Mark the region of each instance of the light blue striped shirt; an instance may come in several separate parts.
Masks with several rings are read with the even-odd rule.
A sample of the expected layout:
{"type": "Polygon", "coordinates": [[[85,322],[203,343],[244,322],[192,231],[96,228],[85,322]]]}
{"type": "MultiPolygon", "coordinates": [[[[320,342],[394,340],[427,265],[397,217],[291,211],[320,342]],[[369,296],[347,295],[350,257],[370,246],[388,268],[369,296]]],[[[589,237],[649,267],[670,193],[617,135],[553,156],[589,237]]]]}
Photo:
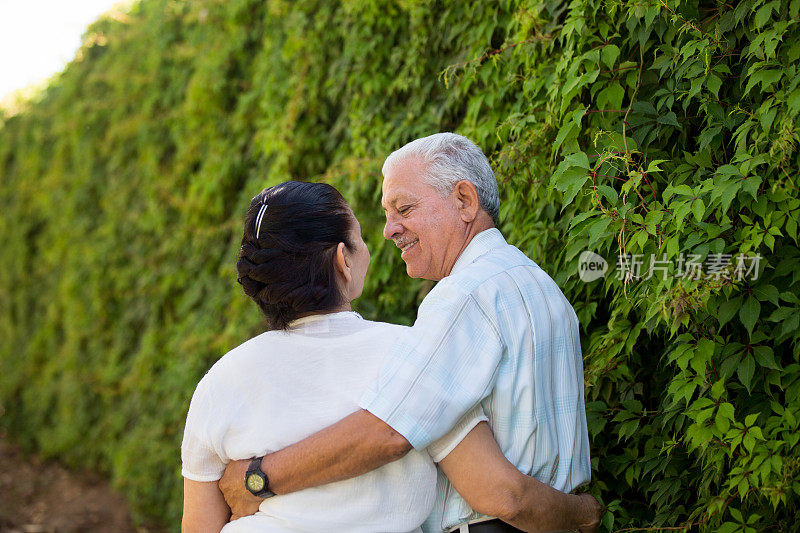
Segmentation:
{"type": "MultiPolygon", "coordinates": [[[[402,434],[417,449],[424,448],[446,434],[479,401],[503,453],[519,470],[565,492],[590,480],[589,445],[583,391],[583,369],[576,314],[555,282],[521,251],[507,243],[498,230],[493,228],[476,235],[459,257],[450,275],[441,280],[421,303],[415,324],[404,332],[391,351],[377,381],[367,391],[359,404],[402,434]]],[[[437,501],[424,530],[438,532],[480,516],[471,509],[440,473],[437,501]]]]}

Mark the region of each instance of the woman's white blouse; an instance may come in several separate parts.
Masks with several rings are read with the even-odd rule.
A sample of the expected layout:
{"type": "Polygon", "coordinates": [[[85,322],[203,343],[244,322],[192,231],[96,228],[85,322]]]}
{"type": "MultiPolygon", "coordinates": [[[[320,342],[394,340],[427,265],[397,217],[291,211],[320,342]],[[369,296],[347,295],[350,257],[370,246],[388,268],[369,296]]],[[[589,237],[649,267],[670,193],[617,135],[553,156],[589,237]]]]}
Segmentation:
{"type": "MultiPolygon", "coordinates": [[[[369,384],[376,379],[386,353],[403,327],[364,320],[355,312],[309,316],[294,322],[288,332],[266,332],[244,343],[223,356],[200,381],[193,396],[187,418],[182,447],[182,476],[194,481],[216,481],[222,476],[227,462],[261,455],[281,449],[334,423],[358,409],[357,402],[369,384]]],[[[225,526],[224,532],[404,532],[415,531],[430,513],[435,497],[436,474],[434,465],[425,451],[413,450],[403,458],[356,478],[266,499],[256,515],[237,520],[225,526]]],[[[456,435],[454,445],[464,437],[456,435]]]]}

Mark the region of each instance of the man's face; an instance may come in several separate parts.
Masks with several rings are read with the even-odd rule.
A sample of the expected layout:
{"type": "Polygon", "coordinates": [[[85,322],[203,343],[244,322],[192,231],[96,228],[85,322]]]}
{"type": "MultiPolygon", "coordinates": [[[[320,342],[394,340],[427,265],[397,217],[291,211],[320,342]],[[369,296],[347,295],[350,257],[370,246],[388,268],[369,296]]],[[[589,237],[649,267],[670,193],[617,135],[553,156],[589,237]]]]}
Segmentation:
{"type": "Polygon", "coordinates": [[[422,278],[438,281],[449,274],[464,246],[463,237],[466,233],[466,224],[461,220],[454,193],[442,198],[436,190],[422,179],[427,166],[416,159],[408,159],[387,172],[384,177],[382,203],[386,218],[384,237],[393,240],[402,251],[400,256],[406,264],[408,275],[413,278],[422,278]]]}

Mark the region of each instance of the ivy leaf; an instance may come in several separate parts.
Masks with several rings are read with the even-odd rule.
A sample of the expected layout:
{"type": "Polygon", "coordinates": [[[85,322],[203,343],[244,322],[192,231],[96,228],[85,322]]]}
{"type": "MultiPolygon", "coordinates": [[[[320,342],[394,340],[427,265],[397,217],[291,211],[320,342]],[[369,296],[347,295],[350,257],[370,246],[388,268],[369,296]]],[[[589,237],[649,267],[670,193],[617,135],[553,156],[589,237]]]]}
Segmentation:
{"type": "Polygon", "coordinates": [[[565,140],[569,137],[571,138],[576,136],[578,127],[574,122],[570,122],[562,127],[556,137],[553,148],[554,151],[558,149],[565,140]]]}
{"type": "Polygon", "coordinates": [[[715,97],[719,97],[719,90],[722,86],[722,82],[720,78],[711,72],[707,77],[705,81],[706,86],[711,92],[715,97]]]}
{"type": "MultiPolygon", "coordinates": [[[[754,446],[755,448],[756,441],[754,436],[748,432],[743,437],[742,443],[747,451],[752,453],[754,446]]],[[[749,386],[748,389],[749,391],[749,386]]]]}
{"type": "Polygon", "coordinates": [[[604,64],[611,70],[620,54],[620,50],[619,47],[613,44],[608,45],[603,47],[601,51],[601,59],[604,64]]]}
{"type": "Polygon", "coordinates": [[[718,416],[722,416],[730,420],[734,420],[735,409],[733,405],[727,402],[724,402],[719,405],[718,412],[718,416]]]}
{"type": "Polygon", "coordinates": [[[736,313],[740,308],[742,300],[741,296],[725,302],[720,305],[717,314],[718,319],[721,327],[731,320],[736,313]]]}
{"type": "Polygon", "coordinates": [[[752,296],[748,296],[748,297],[744,304],[739,311],[739,316],[742,323],[746,328],[749,334],[752,335],[753,328],[759,316],[761,306],[757,299],[752,296]]]}
{"type": "Polygon", "coordinates": [[[576,166],[585,169],[589,170],[591,168],[589,162],[588,157],[585,153],[581,151],[582,152],[576,152],[568,155],[564,157],[564,162],[569,164],[571,166],[576,166]]]}
{"type": "Polygon", "coordinates": [[[592,211],[586,211],[579,214],[570,220],[570,224],[569,225],[571,229],[576,226],[581,222],[582,222],[588,218],[594,216],[596,213],[592,211]]]}
{"type": "Polygon", "coordinates": [[[717,187],[715,187],[711,194],[712,202],[715,197],[720,197],[720,204],[722,208],[722,213],[727,213],[728,210],[732,201],[736,196],[742,184],[741,180],[731,180],[717,187]]]}
{"type": "Polygon", "coordinates": [[[586,109],[582,108],[573,112],[572,117],[574,122],[576,126],[580,127],[581,122],[586,113],[586,109]]]}
{"type": "Polygon", "coordinates": [[[710,361],[714,351],[714,342],[709,339],[699,339],[695,353],[690,364],[693,369],[699,374],[704,374],[707,363],[710,361]]]}
{"type": "Polygon", "coordinates": [[[671,125],[681,130],[680,124],[678,123],[676,114],[671,111],[664,115],[657,118],[657,122],[661,124],[671,125]]]}
{"type": "Polygon", "coordinates": [[[782,322],[779,332],[775,340],[782,341],[787,337],[796,334],[798,327],[800,324],[800,314],[796,313],[789,318],[782,322]]]}
{"type": "Polygon", "coordinates": [[[648,50],[646,44],[650,36],[652,31],[651,27],[647,25],[639,26],[638,37],[639,45],[642,50],[648,50]]]}
{"type": "Polygon", "coordinates": [[[741,529],[741,525],[733,522],[725,522],[717,529],[717,533],[730,533],[739,532],[741,529]]]}
{"type": "Polygon", "coordinates": [[[679,240],[677,235],[676,235],[667,240],[666,247],[668,257],[674,257],[678,255],[679,247],[679,240]]]}
{"type": "Polygon", "coordinates": [[[589,230],[589,245],[590,247],[596,243],[599,238],[605,231],[610,223],[611,223],[612,219],[608,217],[604,217],[594,222],[593,222],[589,230]]]}
{"type": "Polygon", "coordinates": [[[632,108],[635,113],[652,116],[658,115],[655,108],[650,102],[642,101],[638,101],[633,104],[632,108]]]}
{"type": "Polygon", "coordinates": [[[756,346],[753,350],[755,359],[760,366],[778,371],[781,368],[776,364],[772,348],[765,346],[756,346]]]}
{"type": "Polygon", "coordinates": [[[793,315],[797,311],[790,307],[778,307],[767,319],[768,321],[775,322],[780,322],[793,315]]]}
{"type": "Polygon", "coordinates": [[[563,208],[570,204],[574,199],[578,192],[589,178],[589,175],[585,169],[578,167],[574,167],[562,172],[555,183],[556,188],[564,193],[563,208]]]}
{"type": "Polygon", "coordinates": [[[597,105],[600,109],[617,110],[621,109],[624,96],[624,91],[620,84],[616,82],[614,82],[600,92],[597,97],[597,105]]]}
{"type": "Polygon", "coordinates": [[[755,73],[750,76],[744,92],[745,96],[755,85],[760,83],[761,85],[762,92],[767,92],[773,84],[777,83],[783,75],[781,70],[775,69],[764,69],[766,70],[761,70],[755,73]]]}
{"type": "Polygon", "coordinates": [[[777,2],[770,2],[757,10],[754,18],[755,26],[758,29],[764,26],[770,18],[774,7],[777,2]]]}
{"type": "Polygon", "coordinates": [[[747,355],[742,360],[737,368],[737,375],[740,381],[748,391],[750,391],[751,381],[755,371],[755,361],[751,355],[747,355]]]}
{"type": "Polygon", "coordinates": [[[702,410],[695,415],[695,420],[697,424],[702,424],[709,419],[710,419],[713,414],[714,409],[715,408],[712,407],[702,410]]]}
{"type": "Polygon", "coordinates": [[[703,78],[696,78],[691,81],[690,88],[689,92],[685,101],[683,102],[694,99],[695,96],[701,92],[704,80],[703,78]]]}
{"type": "Polygon", "coordinates": [[[685,221],[688,214],[691,210],[692,206],[689,201],[679,203],[675,209],[675,213],[674,217],[677,226],[680,231],[685,221]]]}
{"type": "Polygon", "coordinates": [[[612,531],[615,519],[614,514],[610,511],[606,511],[603,515],[601,522],[607,531],[612,531]]]}
{"type": "Polygon", "coordinates": [[[664,215],[664,211],[659,210],[655,210],[649,212],[645,218],[644,222],[649,233],[656,235],[656,227],[662,220],[664,215]]]}
{"type": "Polygon", "coordinates": [[[733,416],[728,416],[720,410],[718,410],[714,421],[716,428],[720,430],[722,433],[726,433],[730,428],[730,423],[733,416]]]}
{"type": "Polygon", "coordinates": [[[694,214],[695,218],[698,222],[702,222],[705,211],[705,205],[702,199],[697,199],[692,201],[691,205],[692,213],[694,214]]]}
{"type": "Polygon", "coordinates": [[[675,193],[685,196],[694,196],[694,190],[690,186],[685,184],[674,186],[672,187],[675,193]]]}
{"type": "Polygon", "coordinates": [[[787,218],[785,227],[786,229],[787,235],[791,237],[797,242],[798,230],[797,218],[800,218],[795,214],[794,214],[787,218]]]}
{"type": "Polygon", "coordinates": [[[800,88],[797,88],[788,95],[786,97],[786,102],[790,110],[796,113],[800,110],[800,88]]]}
{"type": "Polygon", "coordinates": [[[733,165],[728,164],[720,166],[715,172],[724,176],[740,176],[740,172],[738,168],[733,165]]]}
{"type": "Polygon", "coordinates": [[[661,172],[662,170],[659,166],[659,164],[663,163],[668,161],[669,160],[657,159],[652,161],[648,164],[648,166],[646,171],[647,175],[655,172],[661,172]]]}
{"type": "Polygon", "coordinates": [[[616,205],[619,199],[619,196],[616,190],[611,187],[607,185],[598,185],[597,190],[601,193],[603,197],[607,198],[612,206],[616,205]]]}
{"type": "Polygon", "coordinates": [[[753,289],[753,293],[759,301],[768,301],[772,303],[777,306],[779,305],[779,300],[778,302],[779,294],[777,288],[769,284],[759,285],[753,289]]]}

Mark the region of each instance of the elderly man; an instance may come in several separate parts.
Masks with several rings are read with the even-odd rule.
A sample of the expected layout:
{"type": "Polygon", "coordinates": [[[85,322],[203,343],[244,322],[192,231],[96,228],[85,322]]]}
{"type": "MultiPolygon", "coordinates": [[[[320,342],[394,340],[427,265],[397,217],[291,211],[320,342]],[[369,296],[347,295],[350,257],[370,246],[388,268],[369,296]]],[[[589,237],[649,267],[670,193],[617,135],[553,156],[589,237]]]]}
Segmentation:
{"type": "Polygon", "coordinates": [[[242,480],[257,473],[267,484],[258,494],[282,494],[362,474],[404,455],[411,448],[427,448],[441,468],[436,506],[425,527],[426,531],[517,531],[506,524],[474,512],[473,508],[526,530],[596,527],[599,511],[595,500],[558,493],[533,478],[567,493],[590,479],[589,449],[583,392],[583,373],[576,315],[555,282],[521,251],[507,243],[495,227],[499,206],[497,182],[485,154],[467,138],[450,133],[442,133],[415,140],[391,154],[385,161],[382,204],[386,217],[384,235],[399,247],[409,276],[439,281],[420,305],[417,321],[393,348],[380,378],[360,401],[361,410],[298,443],[252,463],[232,462],[220,485],[235,515],[253,512],[259,500],[248,496],[242,480]],[[516,468],[487,470],[482,458],[496,452],[477,437],[486,426],[460,427],[481,406],[501,451],[516,468]],[[473,430],[453,448],[452,432],[473,430]]]}

